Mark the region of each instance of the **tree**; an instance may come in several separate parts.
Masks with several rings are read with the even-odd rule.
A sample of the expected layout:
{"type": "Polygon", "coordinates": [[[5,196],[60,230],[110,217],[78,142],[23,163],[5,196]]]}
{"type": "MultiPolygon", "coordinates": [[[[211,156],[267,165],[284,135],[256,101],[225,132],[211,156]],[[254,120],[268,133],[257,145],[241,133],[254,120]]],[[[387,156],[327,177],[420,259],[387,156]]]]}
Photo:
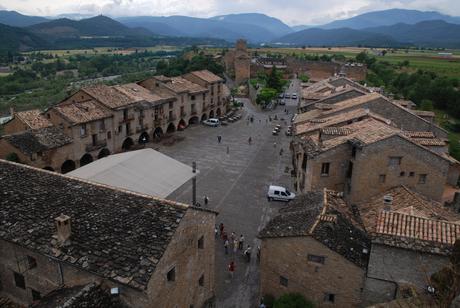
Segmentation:
{"type": "Polygon", "coordinates": [[[263,88],[259,93],[256,100],[257,104],[261,104],[266,105],[272,101],[277,95],[277,90],[272,88],[263,88]]]}
{"type": "Polygon", "coordinates": [[[16,153],[12,152],[13,153],[10,153],[4,158],[8,161],[19,163],[20,161],[18,155],[16,153]]]}
{"type": "Polygon", "coordinates": [[[291,293],[283,295],[274,302],[273,308],[312,308],[314,307],[313,303],[305,299],[301,294],[297,293],[291,293]]]}
{"type": "Polygon", "coordinates": [[[433,104],[431,100],[427,99],[423,99],[421,102],[420,107],[421,110],[428,111],[433,111],[434,107],[433,109],[433,104]]]}
{"type": "Polygon", "coordinates": [[[281,75],[278,71],[275,65],[273,65],[273,66],[269,75],[268,74],[267,83],[267,87],[270,88],[274,89],[277,91],[281,91],[282,88],[281,75]]]}

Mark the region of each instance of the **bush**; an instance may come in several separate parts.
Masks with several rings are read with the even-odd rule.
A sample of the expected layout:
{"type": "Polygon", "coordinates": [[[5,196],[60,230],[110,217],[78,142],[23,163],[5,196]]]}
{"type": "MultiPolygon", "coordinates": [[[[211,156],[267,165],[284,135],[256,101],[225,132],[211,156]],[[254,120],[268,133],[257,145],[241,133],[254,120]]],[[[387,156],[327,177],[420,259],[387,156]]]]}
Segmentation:
{"type": "Polygon", "coordinates": [[[13,152],[7,155],[5,159],[8,161],[15,162],[19,163],[19,158],[17,154],[13,152]]]}
{"type": "Polygon", "coordinates": [[[305,299],[301,294],[297,293],[289,293],[291,294],[286,294],[277,299],[274,303],[273,308],[312,308],[314,307],[313,303],[305,299]]]}

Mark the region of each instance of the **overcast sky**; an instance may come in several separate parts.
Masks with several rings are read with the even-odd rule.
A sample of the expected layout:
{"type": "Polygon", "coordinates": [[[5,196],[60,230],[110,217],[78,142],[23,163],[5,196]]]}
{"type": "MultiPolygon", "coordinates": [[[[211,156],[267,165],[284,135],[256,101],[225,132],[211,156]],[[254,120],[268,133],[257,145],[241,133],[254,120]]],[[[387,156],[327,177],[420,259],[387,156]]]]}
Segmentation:
{"type": "Polygon", "coordinates": [[[15,10],[28,15],[51,16],[66,13],[73,13],[97,15],[102,14],[110,16],[121,16],[152,15],[157,16],[184,15],[198,17],[207,17],[224,14],[235,13],[256,12],[263,13],[280,19],[290,25],[309,24],[322,24],[332,20],[350,17],[364,12],[392,8],[401,8],[438,11],[446,14],[460,16],[460,0],[58,0],[0,0],[0,9],[15,10]]]}

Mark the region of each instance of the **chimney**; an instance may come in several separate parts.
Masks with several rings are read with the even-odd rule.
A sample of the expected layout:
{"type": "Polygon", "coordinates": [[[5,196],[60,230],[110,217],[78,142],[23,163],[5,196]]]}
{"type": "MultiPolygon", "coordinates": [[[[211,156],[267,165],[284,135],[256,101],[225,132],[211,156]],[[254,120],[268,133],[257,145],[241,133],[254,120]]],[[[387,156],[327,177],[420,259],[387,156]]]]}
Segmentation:
{"type": "Polygon", "coordinates": [[[55,218],[56,225],[57,231],[57,237],[59,242],[62,243],[69,239],[71,232],[70,217],[66,215],[62,214],[61,215],[55,218]]]}
{"type": "Polygon", "coordinates": [[[393,203],[393,197],[390,195],[384,195],[383,199],[384,207],[384,211],[390,211],[393,203]]]}

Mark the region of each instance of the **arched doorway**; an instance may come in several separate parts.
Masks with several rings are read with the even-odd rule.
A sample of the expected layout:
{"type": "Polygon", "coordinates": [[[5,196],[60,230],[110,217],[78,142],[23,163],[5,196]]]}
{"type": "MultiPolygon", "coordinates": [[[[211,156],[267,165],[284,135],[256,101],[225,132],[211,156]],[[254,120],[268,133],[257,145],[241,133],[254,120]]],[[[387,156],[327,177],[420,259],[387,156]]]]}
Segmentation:
{"type": "Polygon", "coordinates": [[[138,142],[140,144],[144,144],[149,142],[150,141],[150,137],[147,132],[143,132],[139,137],[138,142]]]}
{"type": "Polygon", "coordinates": [[[188,122],[189,125],[198,124],[199,122],[199,118],[197,116],[193,116],[195,117],[191,117],[189,120],[189,124],[188,122]]]}
{"type": "Polygon", "coordinates": [[[204,113],[201,118],[201,121],[205,121],[207,119],[207,115],[208,114],[204,113]]]}
{"type": "Polygon", "coordinates": [[[185,129],[187,125],[186,124],[186,123],[182,118],[179,122],[177,130],[181,131],[185,129]]]}
{"type": "Polygon", "coordinates": [[[221,115],[221,110],[219,107],[216,112],[216,114],[219,118],[221,115]]]}
{"type": "Polygon", "coordinates": [[[107,148],[103,148],[99,153],[98,155],[98,159],[100,159],[104,157],[109,156],[111,154],[109,150],[107,148]]]}
{"type": "Polygon", "coordinates": [[[173,123],[170,123],[167,128],[167,133],[171,133],[175,132],[176,129],[173,123]]]}
{"type": "Polygon", "coordinates": [[[90,163],[93,162],[93,157],[88,153],[87,153],[83,155],[80,160],[80,167],[81,167],[90,163]]]}
{"type": "Polygon", "coordinates": [[[163,135],[163,131],[162,128],[158,127],[154,130],[153,137],[154,138],[152,139],[157,140],[161,139],[163,135]]]}
{"type": "Polygon", "coordinates": [[[125,151],[130,149],[134,144],[133,140],[129,137],[125,139],[122,145],[122,150],[124,150],[125,151]]]}
{"type": "Polygon", "coordinates": [[[215,111],[211,110],[209,116],[209,118],[214,118],[214,112],[215,111]]]}
{"type": "Polygon", "coordinates": [[[52,167],[48,166],[46,167],[45,167],[42,169],[50,171],[54,171],[54,169],[52,167]]]}
{"type": "Polygon", "coordinates": [[[69,172],[75,170],[76,166],[74,161],[70,160],[66,160],[61,166],[61,173],[63,173],[64,174],[69,172]]]}

